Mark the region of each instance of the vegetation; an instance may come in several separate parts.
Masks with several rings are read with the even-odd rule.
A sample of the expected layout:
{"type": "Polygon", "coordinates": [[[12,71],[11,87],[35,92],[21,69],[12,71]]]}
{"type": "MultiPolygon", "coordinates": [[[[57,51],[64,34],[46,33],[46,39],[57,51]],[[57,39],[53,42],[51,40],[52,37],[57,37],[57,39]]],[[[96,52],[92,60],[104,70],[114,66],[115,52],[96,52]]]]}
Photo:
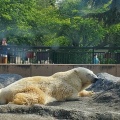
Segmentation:
{"type": "MultiPolygon", "coordinates": [[[[111,14],[111,9],[110,7],[112,3],[112,0],[103,0],[99,1],[99,4],[93,0],[67,0],[59,1],[57,4],[55,0],[5,0],[0,0],[0,39],[4,38],[5,36],[7,39],[9,44],[25,45],[48,46],[102,46],[106,45],[115,46],[120,46],[119,37],[120,39],[120,21],[116,16],[115,21],[111,23],[111,18],[114,17],[109,15],[111,14]]],[[[120,13],[115,10],[112,10],[115,15],[120,13]]]]}

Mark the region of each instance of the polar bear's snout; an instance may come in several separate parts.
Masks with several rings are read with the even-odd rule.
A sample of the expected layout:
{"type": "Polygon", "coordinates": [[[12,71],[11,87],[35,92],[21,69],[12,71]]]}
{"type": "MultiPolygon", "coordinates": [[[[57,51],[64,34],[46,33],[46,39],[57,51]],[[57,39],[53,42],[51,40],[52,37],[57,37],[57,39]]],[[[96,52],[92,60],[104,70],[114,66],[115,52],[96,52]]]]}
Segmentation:
{"type": "Polygon", "coordinates": [[[93,73],[92,78],[93,76],[93,83],[94,83],[98,80],[100,79],[93,73]]]}
{"type": "Polygon", "coordinates": [[[98,78],[94,78],[93,83],[94,83],[99,80],[98,78]]]}

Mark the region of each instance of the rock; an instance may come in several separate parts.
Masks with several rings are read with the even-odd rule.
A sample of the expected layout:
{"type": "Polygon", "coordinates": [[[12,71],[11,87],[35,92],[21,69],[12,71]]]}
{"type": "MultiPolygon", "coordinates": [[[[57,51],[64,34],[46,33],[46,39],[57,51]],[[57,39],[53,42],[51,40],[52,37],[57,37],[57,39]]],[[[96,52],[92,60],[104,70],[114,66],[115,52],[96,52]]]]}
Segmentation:
{"type": "Polygon", "coordinates": [[[120,89],[120,77],[116,77],[107,73],[101,73],[97,74],[97,75],[99,79],[96,83],[92,84],[88,89],[88,90],[92,90],[96,92],[100,92],[105,91],[112,89],[120,89]]]}
{"type": "Polygon", "coordinates": [[[22,78],[22,76],[17,74],[0,74],[0,88],[6,87],[8,85],[22,78]]]}
{"type": "Polygon", "coordinates": [[[97,75],[99,78],[99,80],[88,88],[88,90],[92,90],[96,92],[98,92],[94,98],[93,98],[95,102],[100,103],[107,103],[107,105],[111,105],[109,104],[113,105],[114,103],[114,108],[116,105],[116,109],[120,109],[118,108],[120,104],[120,99],[119,101],[120,97],[120,77],[116,77],[107,73],[100,73],[97,75]]]}
{"type": "MultiPolygon", "coordinates": [[[[39,119],[59,120],[57,119],[64,120],[90,120],[120,120],[120,77],[116,77],[111,75],[107,73],[99,73],[98,75],[99,79],[97,82],[89,87],[88,90],[92,90],[98,93],[91,97],[82,97],[78,99],[80,100],[74,101],[69,101],[55,102],[50,105],[37,105],[37,104],[32,106],[18,105],[10,104],[4,105],[0,105],[0,115],[0,119],[9,120],[9,118],[13,120],[15,120],[17,117],[17,120],[31,120],[34,118],[35,120],[39,119]],[[4,116],[9,116],[8,119],[4,116]],[[19,118],[18,116],[19,114],[19,118]]],[[[1,78],[0,81],[1,85],[5,86],[6,85],[1,78]]],[[[15,80],[15,79],[12,81],[7,83],[11,83],[19,79],[19,76],[18,79],[15,80]]],[[[5,80],[8,81],[10,77],[9,77],[5,80]]]]}

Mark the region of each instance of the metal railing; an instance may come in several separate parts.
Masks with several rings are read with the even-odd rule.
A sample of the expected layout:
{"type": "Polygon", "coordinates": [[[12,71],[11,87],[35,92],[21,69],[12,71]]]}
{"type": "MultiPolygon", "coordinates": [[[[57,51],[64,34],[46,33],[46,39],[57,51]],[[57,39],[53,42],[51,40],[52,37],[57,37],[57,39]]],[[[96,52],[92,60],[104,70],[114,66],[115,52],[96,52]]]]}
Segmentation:
{"type": "Polygon", "coordinates": [[[76,47],[37,47],[19,46],[0,46],[0,63],[18,64],[93,64],[94,53],[95,54],[97,54],[101,64],[120,64],[120,47],[98,47],[76,47]],[[7,56],[7,62],[6,62],[2,59],[6,58],[6,54],[7,56]]]}

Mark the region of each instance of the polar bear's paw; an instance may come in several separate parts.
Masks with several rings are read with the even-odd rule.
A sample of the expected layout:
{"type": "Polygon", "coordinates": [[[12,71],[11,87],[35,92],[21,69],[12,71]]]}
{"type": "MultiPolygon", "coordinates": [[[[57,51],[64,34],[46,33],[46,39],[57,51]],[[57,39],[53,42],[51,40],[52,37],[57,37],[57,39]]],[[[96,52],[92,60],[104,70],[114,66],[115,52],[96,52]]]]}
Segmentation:
{"type": "MultiPolygon", "coordinates": [[[[17,94],[16,94],[12,102],[12,103],[20,105],[28,105],[37,104],[38,102],[38,95],[36,95],[32,93],[31,94],[29,93],[30,94],[26,93],[19,93],[17,94]]],[[[42,101],[41,102],[42,104],[42,101]]]]}
{"type": "Polygon", "coordinates": [[[88,91],[84,90],[80,92],[79,91],[78,96],[83,97],[87,97],[91,96],[95,94],[96,93],[92,91],[88,91]]]}
{"type": "Polygon", "coordinates": [[[55,99],[51,97],[46,94],[41,90],[38,88],[33,87],[29,87],[23,90],[19,93],[17,93],[14,97],[14,98],[12,102],[14,104],[22,105],[26,105],[41,104],[48,104],[50,102],[54,102],[55,100],[55,99]]]}
{"type": "Polygon", "coordinates": [[[19,93],[18,93],[15,95],[13,100],[12,103],[20,105],[26,105],[39,104],[44,104],[45,102],[45,100],[43,94],[40,95],[41,91],[38,95],[38,93],[34,91],[35,92],[31,91],[28,91],[30,92],[27,92],[23,93],[25,92],[19,93]]]}

